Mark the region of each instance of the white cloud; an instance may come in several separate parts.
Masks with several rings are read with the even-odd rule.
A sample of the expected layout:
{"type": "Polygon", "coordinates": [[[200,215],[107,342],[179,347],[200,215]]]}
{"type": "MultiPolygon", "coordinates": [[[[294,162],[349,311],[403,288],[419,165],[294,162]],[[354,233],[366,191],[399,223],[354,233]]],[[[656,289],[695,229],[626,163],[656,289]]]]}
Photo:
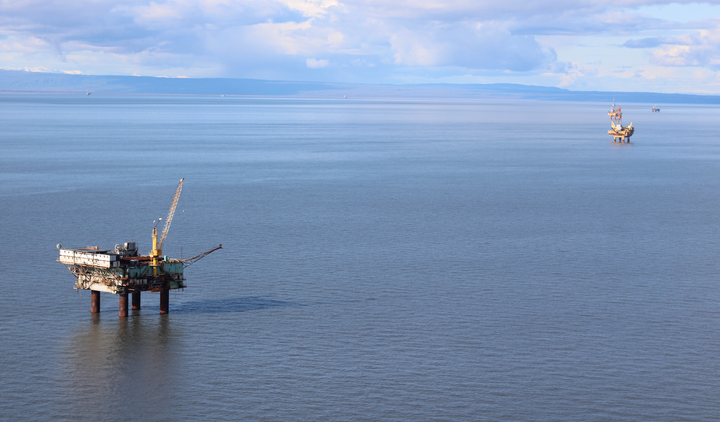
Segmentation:
{"type": "Polygon", "coordinates": [[[328,66],[329,65],[329,61],[324,59],[320,59],[320,60],[312,58],[307,58],[306,61],[306,65],[308,68],[315,69],[323,68],[328,66]]]}
{"type": "Polygon", "coordinates": [[[0,69],[5,70],[9,70],[22,71],[34,73],[60,73],[78,75],[83,75],[84,73],[78,70],[58,70],[45,67],[41,66],[31,67],[24,67],[16,68],[10,67],[4,66],[6,67],[0,67],[0,69]]]}
{"type": "MultiPolygon", "coordinates": [[[[599,37],[624,37],[602,57],[609,70],[625,59],[618,46],[653,49],[642,59],[658,68],[692,66],[717,69],[720,64],[718,21],[672,20],[672,15],[654,10],[663,5],[684,3],[683,10],[693,7],[688,1],[620,0],[508,0],[504,1],[448,0],[80,0],[69,2],[48,0],[0,1],[0,66],[82,69],[85,73],[249,77],[288,79],[322,78],[374,82],[408,81],[420,77],[441,80],[456,77],[506,78],[521,75],[544,75],[558,84],[577,86],[597,72],[613,73],[594,63],[599,37]],[[572,42],[572,48],[560,48],[557,40],[572,42]]],[[[638,50],[622,49],[634,55],[638,50]]]]}
{"type": "Polygon", "coordinates": [[[594,67],[579,63],[557,63],[551,71],[544,74],[547,76],[553,76],[559,79],[559,83],[556,84],[557,87],[569,88],[576,87],[581,87],[584,79],[597,76],[597,71],[594,67]]]}
{"type": "Polygon", "coordinates": [[[486,69],[520,71],[534,70],[555,60],[553,51],[542,48],[533,37],[512,35],[508,30],[498,25],[486,25],[462,23],[454,25],[429,25],[417,31],[401,30],[390,38],[396,64],[415,66],[449,66],[476,69],[486,69]]]}
{"type": "Polygon", "coordinates": [[[659,41],[660,47],[654,50],[652,54],[653,61],[657,64],[664,66],[691,66],[706,67],[717,70],[720,70],[720,27],[716,27],[711,29],[697,31],[695,33],[674,38],[666,38],[659,41]]]}
{"type": "Polygon", "coordinates": [[[158,4],[153,1],[146,5],[140,5],[129,8],[118,7],[112,11],[119,12],[124,11],[133,16],[133,19],[137,24],[148,27],[153,27],[164,24],[169,25],[181,21],[185,14],[186,4],[174,1],[162,4],[158,4]]]}
{"type": "Polygon", "coordinates": [[[279,0],[290,8],[302,12],[304,16],[315,17],[324,16],[330,7],[337,6],[339,3],[335,0],[279,0]]]}

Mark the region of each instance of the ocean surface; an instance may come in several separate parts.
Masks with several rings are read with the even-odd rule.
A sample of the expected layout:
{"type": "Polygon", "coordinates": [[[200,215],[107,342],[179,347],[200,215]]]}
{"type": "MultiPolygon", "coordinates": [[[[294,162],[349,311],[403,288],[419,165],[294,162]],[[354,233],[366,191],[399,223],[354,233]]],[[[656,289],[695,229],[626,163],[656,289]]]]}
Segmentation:
{"type": "Polygon", "coordinates": [[[637,127],[632,145],[613,144],[607,133],[609,103],[431,100],[323,100],[267,98],[0,94],[0,420],[107,421],[431,421],[716,421],[720,406],[720,106],[661,105],[661,113],[650,113],[651,104],[623,104],[625,121],[637,127]],[[144,293],[142,310],[119,320],[117,296],[102,293],[101,314],[90,314],[90,293],[73,289],[74,277],[57,261],[57,247],[112,246],[135,239],[144,254],[150,251],[153,221],[167,212],[176,184],[184,176],[184,188],[163,253],[185,258],[222,244],[223,248],[186,269],[188,289],[170,294],[170,315],[159,315],[159,293],[144,293]]]}

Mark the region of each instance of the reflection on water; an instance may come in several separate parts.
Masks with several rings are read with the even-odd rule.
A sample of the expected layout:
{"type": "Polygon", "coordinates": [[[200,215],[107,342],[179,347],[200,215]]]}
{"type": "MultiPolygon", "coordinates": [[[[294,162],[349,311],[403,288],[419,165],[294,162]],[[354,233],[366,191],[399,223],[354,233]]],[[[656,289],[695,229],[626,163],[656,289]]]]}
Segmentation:
{"type": "Polygon", "coordinates": [[[146,306],[140,311],[135,311],[127,318],[118,318],[116,309],[109,306],[100,314],[90,315],[75,327],[63,350],[63,382],[67,398],[66,416],[71,419],[114,420],[170,420],[189,399],[178,388],[191,370],[181,356],[189,351],[184,339],[186,318],[181,315],[194,314],[222,314],[264,310],[274,308],[304,306],[297,303],[277,300],[264,296],[252,296],[209,300],[200,300],[171,304],[170,315],[157,315],[157,306],[146,306]]]}
{"type": "Polygon", "coordinates": [[[204,314],[227,313],[254,311],[277,307],[300,306],[304,306],[297,303],[275,300],[259,296],[257,297],[241,297],[212,300],[192,301],[183,303],[174,309],[171,307],[173,313],[186,314],[204,314]]]}
{"type": "Polygon", "coordinates": [[[65,351],[65,370],[68,393],[69,417],[96,420],[141,420],[149,416],[148,411],[155,413],[151,419],[164,419],[172,415],[172,405],[175,400],[172,386],[177,375],[183,370],[177,366],[175,349],[182,347],[182,324],[177,321],[171,321],[168,315],[147,318],[135,317],[120,319],[115,315],[94,315],[90,322],[77,324],[74,336],[70,338],[65,351]]]}

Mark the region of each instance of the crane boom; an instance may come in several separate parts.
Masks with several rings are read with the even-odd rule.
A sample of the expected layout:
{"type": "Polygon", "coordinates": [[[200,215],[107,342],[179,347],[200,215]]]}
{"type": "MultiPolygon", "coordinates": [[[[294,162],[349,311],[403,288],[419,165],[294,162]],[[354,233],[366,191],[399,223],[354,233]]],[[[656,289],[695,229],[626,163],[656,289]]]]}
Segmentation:
{"type": "Polygon", "coordinates": [[[180,261],[184,264],[184,268],[203,258],[213,252],[217,250],[222,249],[222,244],[220,244],[219,247],[210,250],[197,255],[190,258],[185,259],[181,259],[178,261],[180,261]]]}
{"type": "Polygon", "coordinates": [[[176,189],[170,209],[167,216],[160,240],[158,244],[157,249],[162,250],[163,245],[169,231],[170,226],[177,206],[182,189],[184,178],[182,178],[179,183],[176,189]]]}

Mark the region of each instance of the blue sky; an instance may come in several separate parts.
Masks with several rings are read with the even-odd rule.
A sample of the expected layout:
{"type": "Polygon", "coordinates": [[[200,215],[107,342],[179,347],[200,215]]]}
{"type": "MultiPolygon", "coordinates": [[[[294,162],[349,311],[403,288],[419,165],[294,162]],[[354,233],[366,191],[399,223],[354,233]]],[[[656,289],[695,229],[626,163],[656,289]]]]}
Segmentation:
{"type": "Polygon", "coordinates": [[[270,1],[248,0],[65,1],[57,0],[0,0],[0,68],[71,72],[98,75],[132,75],[178,77],[225,77],[363,83],[518,83],[562,87],[574,90],[643,91],[720,94],[720,3],[684,3],[635,0],[494,0],[490,1],[454,0],[292,0],[270,1]]]}

